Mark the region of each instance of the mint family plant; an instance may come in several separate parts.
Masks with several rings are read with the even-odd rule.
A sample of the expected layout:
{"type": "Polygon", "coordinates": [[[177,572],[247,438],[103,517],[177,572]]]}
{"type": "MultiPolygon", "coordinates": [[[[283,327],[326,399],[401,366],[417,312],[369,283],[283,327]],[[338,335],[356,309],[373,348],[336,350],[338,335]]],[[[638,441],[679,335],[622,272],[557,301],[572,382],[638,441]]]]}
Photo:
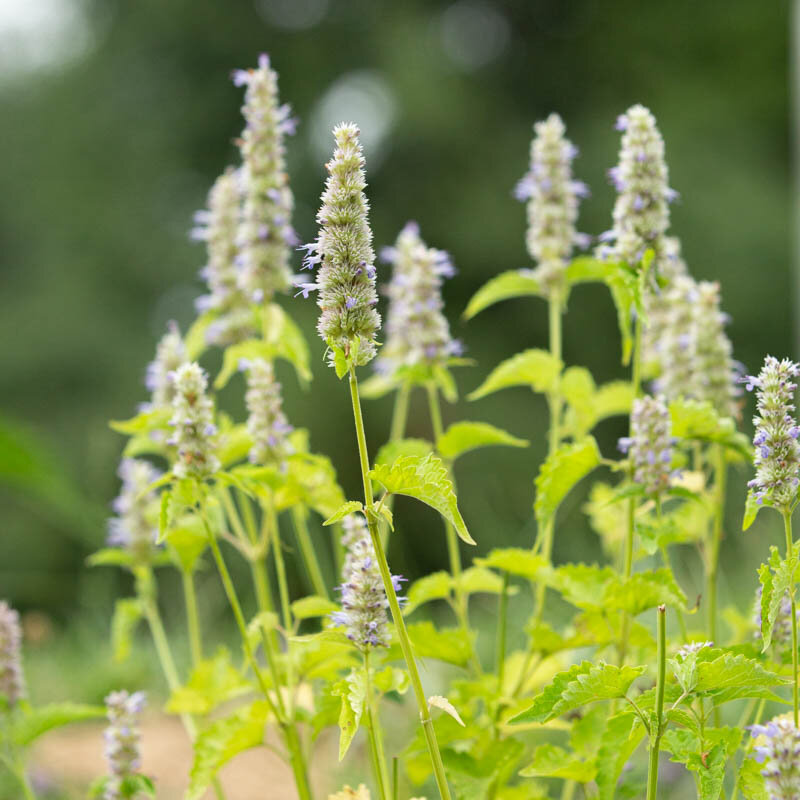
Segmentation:
{"type": "MultiPolygon", "coordinates": [[[[214,183],[192,234],[208,251],[197,318],[185,335],[170,324],[146,373],[150,398],[132,419],[112,425],[127,437],[106,548],[92,556],[92,565],[118,565],[133,574],[134,594],[117,602],[112,623],[115,656],[125,659],[138,623],[147,623],[169,692],[166,710],[180,717],[195,751],[186,798],[226,797],[217,772],[248,747],[270,746],[288,762],[301,800],[334,790],[310,774],[318,737],[329,727],[339,728],[339,758],[363,767],[351,745],[363,727],[372,777],[329,797],[346,798],[398,798],[422,783],[442,798],[509,800],[656,797],[668,780],[658,772],[663,752],[693,775],[699,798],[793,799],[800,779],[795,545],[790,521],[797,501],[800,430],[793,415],[798,364],[767,357],[760,375],[743,378],[759,401],[752,449],[738,428],[742,402],[718,284],[693,279],[669,228],[672,201],[663,142],[652,113],[637,104],[616,120],[622,139],[618,163],[608,174],[617,191],[610,230],[594,238],[577,231],[579,204],[590,190],[572,175],[577,152],[557,114],[535,125],[528,171],[514,192],[527,206],[527,248],[534,266],[498,274],[474,295],[463,314],[468,320],[498,302],[525,297],[545,300],[549,324],[548,347],[509,355],[468,396],[474,402],[500,390],[522,386],[545,396],[549,412],[547,456],[534,475],[536,539],[491,549],[491,532],[469,531],[455,496],[457,462],[486,446],[526,447],[529,442],[486,422],[465,420],[443,427],[442,402],[458,398],[453,368],[470,366],[443,313],[442,282],[456,273],[450,255],[426,244],[416,223],[407,223],[381,256],[393,269],[388,283],[379,275],[368,216],[366,165],[355,123],[337,125],[313,241],[302,245],[291,224],[293,200],[285,165],[285,140],[297,123],[278,98],[277,75],[264,55],[256,68],[233,73],[245,95],[240,167],[228,167],[214,183]],[[363,494],[346,498],[331,459],[313,452],[310,435],[283,405],[275,363],[289,364],[303,387],[311,380],[311,349],[292,315],[293,304],[275,301],[294,286],[296,294],[316,298],[326,362],[349,387],[363,494]],[[744,529],[765,505],[782,513],[786,552],[773,548],[760,568],[754,614],[717,607],[729,467],[752,461],[756,470],[745,509],[744,529]],[[607,286],[617,310],[626,379],[598,385],[587,367],[565,364],[562,339],[571,291],[590,281],[607,286]],[[450,568],[408,581],[390,570],[392,543],[403,529],[393,510],[395,495],[412,497],[440,513],[450,568]],[[581,480],[603,469],[584,508],[608,558],[606,564],[552,563],[564,500],[581,480]],[[196,589],[197,573],[211,557],[239,633],[241,652],[207,642],[196,589]],[[169,566],[180,573],[190,657],[183,663],[160,616],[158,573],[169,566]],[[386,442],[370,457],[361,400],[392,393],[395,405],[386,442]],[[697,550],[706,591],[690,604],[671,564],[677,545],[697,550]],[[610,416],[629,417],[629,433],[619,441],[620,458],[602,453],[592,431],[610,416]],[[410,399],[419,390],[427,400],[429,439],[406,437],[410,399]],[[496,626],[490,638],[470,621],[472,597],[481,594],[496,601],[496,626]],[[509,601],[515,594],[528,611],[525,646],[509,648],[509,601]],[[219,408],[213,390],[240,387],[248,417],[243,421],[219,408]],[[450,606],[452,626],[413,616],[438,600],[450,606]],[[308,594],[292,583],[285,553],[298,554],[308,594]],[[233,555],[245,561],[249,586],[234,578],[228,566],[233,555]],[[408,712],[408,728],[386,722],[388,704],[408,712]],[[378,282],[390,301],[382,338],[378,282]],[[464,567],[462,547],[477,544],[480,556],[464,567]],[[211,384],[205,362],[221,364],[211,384]],[[342,583],[331,588],[331,560],[342,583]]],[[[156,790],[138,767],[136,717],[144,697],[120,691],[107,698],[109,774],[93,791],[107,798],[144,796],[156,790]]],[[[34,714],[20,699],[19,636],[13,611],[0,606],[0,695],[4,761],[32,797],[21,759],[34,714]]],[[[58,719],[97,716],[97,709],[76,709],[58,719]]]]}

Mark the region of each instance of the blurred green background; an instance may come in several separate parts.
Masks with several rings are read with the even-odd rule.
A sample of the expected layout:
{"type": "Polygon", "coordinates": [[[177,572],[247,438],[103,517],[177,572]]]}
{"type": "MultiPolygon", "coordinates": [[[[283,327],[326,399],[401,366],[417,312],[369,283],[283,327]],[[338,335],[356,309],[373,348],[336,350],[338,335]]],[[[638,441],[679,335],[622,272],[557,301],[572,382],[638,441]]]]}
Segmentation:
{"type": "MultiPolygon", "coordinates": [[[[113,597],[126,589],[123,576],[83,567],[85,555],[102,543],[122,439],[107,427],[108,419],[129,417],[144,397],[143,372],[168,319],[190,323],[205,253],[186,235],[214,177],[237,158],[241,94],[228,80],[232,68],[251,66],[265,50],[279,73],[281,93],[301,119],[298,133],[288,144],[289,171],[297,205],[294,222],[303,241],[311,240],[333,123],[353,118],[363,130],[376,245],[390,244],[407,219],[416,219],[430,244],[450,251],[460,272],[446,287],[447,314],[477,366],[458,371],[464,395],[500,360],[525,347],[546,346],[546,309],[537,299],[505,302],[464,325],[459,318],[471,293],[498,271],[530,265],[524,246],[525,212],[510,192],[527,168],[531,124],[555,109],[581,151],[574,170],[593,190],[582,206],[580,228],[595,235],[609,227],[613,194],[604,174],[617,157],[616,116],[636,101],[653,109],[665,138],[672,185],[682,194],[671,219],[695,277],[721,280],[736,356],[753,371],[767,352],[791,356],[789,3],[608,0],[451,1],[315,0],[4,0],[0,5],[0,333],[2,364],[0,594],[24,610],[44,610],[58,624],[106,631],[113,597]]],[[[546,406],[522,388],[445,408],[445,420],[486,419],[532,441],[529,450],[485,450],[465,458],[457,475],[463,511],[482,553],[496,545],[533,542],[532,479],[545,451],[546,406]]],[[[348,392],[322,363],[322,344],[313,332],[314,302],[284,299],[306,330],[314,352],[315,381],[304,394],[289,371],[281,372],[290,421],[311,430],[312,447],[331,456],[350,497],[359,487],[348,392]]],[[[614,309],[604,287],[575,290],[566,320],[565,360],[590,367],[599,381],[622,375],[614,309]]],[[[393,546],[393,567],[411,577],[444,564],[445,544],[438,520],[425,511],[398,504],[405,520],[393,546]]],[[[727,595],[734,580],[755,586],[756,557],[779,532],[762,519],[747,539],[738,533],[745,473],[733,479],[724,563],[732,568],[721,590],[727,595]]],[[[602,551],[580,515],[585,486],[563,507],[555,558],[595,561],[602,551]]],[[[387,437],[391,402],[367,403],[367,433],[373,452],[387,437]]],[[[600,428],[601,445],[609,456],[626,422],[613,419],[600,428]]],[[[428,418],[417,397],[409,433],[429,436],[428,418]]],[[[697,562],[689,552],[681,564],[689,593],[698,587],[697,562]]]]}

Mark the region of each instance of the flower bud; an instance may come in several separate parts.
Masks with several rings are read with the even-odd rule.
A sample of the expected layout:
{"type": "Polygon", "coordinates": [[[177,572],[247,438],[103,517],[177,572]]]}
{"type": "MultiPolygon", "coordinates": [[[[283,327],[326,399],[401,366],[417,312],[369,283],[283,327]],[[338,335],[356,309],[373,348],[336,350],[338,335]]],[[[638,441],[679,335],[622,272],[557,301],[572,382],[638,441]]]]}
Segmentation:
{"type": "Polygon", "coordinates": [[[765,788],[771,800],[795,800],[800,794],[800,733],[791,720],[784,717],[778,717],[762,725],[750,725],[751,735],[759,740],[755,749],[756,760],[764,766],[761,773],[765,780],[765,788]]]}
{"type": "Polygon", "coordinates": [[[156,409],[171,407],[174,396],[174,385],[168,376],[186,361],[186,351],[184,343],[177,325],[174,321],[169,321],[167,332],[157,344],[155,358],[147,367],[145,382],[146,387],[151,393],[151,400],[147,408],[156,409]]]}
{"type": "Polygon", "coordinates": [[[118,474],[122,481],[120,493],[111,505],[117,515],[108,521],[108,530],[107,543],[111,546],[124,548],[132,554],[137,563],[149,563],[155,551],[158,532],[153,512],[157,513],[158,497],[154,490],[146,491],[149,486],[160,477],[160,473],[148,462],[140,459],[124,458],[119,465],[118,474]]]}
{"type": "Polygon", "coordinates": [[[243,364],[247,377],[247,388],[245,400],[248,413],[247,428],[253,440],[253,445],[249,454],[250,461],[255,464],[272,465],[284,468],[286,464],[286,459],[293,451],[286,437],[293,430],[282,410],[281,385],[276,381],[272,364],[258,357],[243,364]]]}
{"type": "Polygon", "coordinates": [[[122,800],[127,797],[123,790],[124,781],[137,773],[141,765],[140,748],[140,737],[138,718],[145,705],[145,695],[142,691],[130,694],[126,691],[116,691],[108,695],[105,699],[109,724],[105,732],[105,754],[109,769],[109,776],[105,785],[104,800],[122,800]]]}
{"type": "Polygon", "coordinates": [[[0,711],[4,703],[12,708],[22,699],[26,696],[26,691],[21,656],[22,634],[18,612],[4,601],[0,601],[0,711]]]}
{"type": "Polygon", "coordinates": [[[634,399],[631,417],[631,436],[619,439],[619,449],[630,454],[634,470],[634,481],[643,486],[648,495],[657,495],[668,488],[670,483],[673,441],[669,413],[662,399],[649,396],[634,399]]]}

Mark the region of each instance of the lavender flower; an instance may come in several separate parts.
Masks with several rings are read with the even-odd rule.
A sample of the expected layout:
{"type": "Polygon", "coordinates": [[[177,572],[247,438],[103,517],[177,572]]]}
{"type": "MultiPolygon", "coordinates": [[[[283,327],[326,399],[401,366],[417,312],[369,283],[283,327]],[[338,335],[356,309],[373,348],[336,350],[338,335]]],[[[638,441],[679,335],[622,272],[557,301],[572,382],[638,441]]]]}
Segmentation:
{"type": "Polygon", "coordinates": [[[200,273],[209,287],[209,293],[197,299],[196,304],[199,311],[214,311],[217,316],[207,329],[205,337],[209,344],[225,346],[251,337],[255,332],[253,315],[250,302],[238,286],[238,270],[236,264],[238,250],[236,242],[240,220],[240,174],[230,168],[217,178],[209,193],[207,210],[199,212],[194,216],[198,226],[192,231],[193,238],[207,242],[208,263],[200,273]]]}
{"type": "Polygon", "coordinates": [[[609,171],[609,176],[618,193],[613,214],[613,228],[601,238],[614,244],[600,249],[600,256],[622,260],[633,266],[640,262],[647,249],[654,249],[658,268],[666,254],[663,239],[669,224],[669,203],[678,196],[668,185],[668,173],[664,158],[664,144],[653,116],[649,110],[640,105],[635,105],[617,119],[617,129],[624,131],[618,165],[609,171]]]}
{"type": "Polygon", "coordinates": [[[122,481],[120,493],[111,505],[117,516],[108,520],[108,530],[107,543],[111,546],[124,548],[132,554],[137,563],[149,563],[154,552],[158,531],[153,519],[153,512],[158,503],[156,491],[146,491],[151,484],[160,477],[160,473],[148,462],[140,459],[124,458],[119,465],[118,474],[122,481]]]}
{"type": "Polygon", "coordinates": [[[558,114],[551,114],[547,119],[534,125],[535,137],[531,143],[530,169],[517,186],[515,194],[519,200],[527,200],[528,230],[526,240],[529,253],[538,265],[537,276],[544,287],[560,289],[564,279],[564,272],[575,244],[585,242],[585,235],[576,233],[576,223],[580,198],[588,195],[588,187],[582,182],[573,180],[571,163],[577,153],[575,146],[565,138],[565,126],[558,114]]]}
{"type": "Polygon", "coordinates": [[[21,658],[21,651],[22,635],[18,612],[11,607],[4,601],[0,601],[0,711],[5,703],[11,709],[22,699],[26,697],[26,691],[21,658]]]}
{"type": "Polygon", "coordinates": [[[147,367],[145,382],[146,387],[151,393],[151,401],[146,407],[153,410],[171,406],[174,398],[174,386],[169,378],[170,373],[178,369],[186,360],[186,351],[184,343],[177,325],[174,321],[169,321],[167,332],[157,344],[155,358],[147,367]]]}
{"type": "Polygon", "coordinates": [[[358,343],[357,365],[366,365],[376,354],[375,338],[380,325],[380,317],[375,308],[377,301],[375,285],[374,253],[371,246],[372,234],[368,221],[368,203],[364,193],[365,186],[364,163],[357,125],[342,123],[334,129],[336,147],[333,157],[326,166],[329,173],[317,218],[320,228],[317,240],[307,246],[306,265],[320,265],[316,284],[305,284],[302,290],[305,296],[312,290],[319,289],[318,304],[321,310],[317,331],[330,348],[337,347],[350,357],[354,341],[358,343]]]}
{"type": "Polygon", "coordinates": [[[764,737],[755,748],[755,759],[764,766],[761,773],[765,780],[765,787],[771,800],[796,800],[800,795],[800,733],[791,720],[783,717],[778,717],[762,725],[753,725],[749,727],[754,738],[764,737]]]}
{"type": "Polygon", "coordinates": [[[384,249],[381,254],[383,259],[394,265],[391,282],[386,288],[389,304],[386,327],[387,339],[375,367],[380,371],[392,372],[401,367],[422,364],[441,364],[451,356],[461,352],[461,344],[452,338],[447,320],[442,312],[441,286],[443,278],[453,276],[454,270],[447,252],[427,247],[419,235],[417,224],[409,221],[399,234],[394,247],[384,249]]]}
{"type": "Polygon", "coordinates": [[[281,385],[276,381],[272,364],[263,359],[247,360],[242,366],[247,372],[247,388],[245,400],[249,415],[247,422],[247,428],[253,440],[253,445],[249,454],[250,461],[256,464],[275,465],[281,468],[285,468],[287,456],[291,454],[292,448],[286,437],[292,429],[282,409],[281,385]]]}
{"type": "Polygon", "coordinates": [[[242,172],[244,195],[241,223],[237,239],[240,267],[239,286],[254,303],[267,302],[275,293],[287,290],[292,283],[289,265],[289,249],[298,243],[291,222],[293,199],[286,172],[284,136],[294,132],[295,123],[288,105],[279,105],[277,75],[271,68],[268,56],[263,53],[259,58],[257,69],[235,71],[233,77],[235,85],[247,87],[242,111],[247,123],[239,143],[243,163],[242,172]]]}
{"type": "MultiPolygon", "coordinates": [[[[791,645],[792,627],[791,598],[788,591],[783,595],[773,627],[772,634],[772,642],[780,646],[791,645]]],[[[759,585],[756,591],[753,613],[753,622],[755,626],[755,639],[762,640],[762,620],[761,611],[762,587],[759,585]]]]}
{"type": "Polygon", "coordinates": [[[713,647],[713,642],[709,641],[703,641],[699,642],[694,642],[682,645],[678,650],[677,653],[678,657],[684,658],[697,653],[704,649],[713,647]]]}
{"type": "Polygon", "coordinates": [[[105,785],[104,800],[121,800],[128,796],[123,790],[124,782],[136,774],[140,767],[140,734],[138,726],[138,718],[145,705],[145,695],[142,691],[130,694],[126,691],[116,691],[108,695],[105,699],[109,724],[105,732],[105,754],[109,769],[109,776],[105,785]]]}
{"type": "Polygon", "coordinates": [[[619,439],[619,448],[622,452],[629,453],[633,464],[635,482],[643,486],[648,495],[657,495],[669,487],[671,474],[672,448],[674,441],[671,435],[671,424],[668,410],[661,398],[646,396],[634,400],[631,418],[631,436],[619,439]]]}
{"type": "Polygon", "coordinates": [[[195,477],[202,480],[217,471],[221,467],[214,451],[213,438],[217,432],[214,423],[214,402],[206,393],[207,376],[195,361],[181,366],[171,376],[174,386],[173,415],[169,424],[175,429],[167,444],[177,447],[177,459],[173,467],[173,472],[177,478],[195,477]]]}
{"type": "Polygon", "coordinates": [[[753,422],[756,429],[754,439],[756,477],[747,484],[753,490],[758,503],[766,502],[782,511],[790,509],[795,501],[800,463],[800,447],[797,440],[800,430],[792,414],[795,408],[792,401],[797,387],[795,380],[800,372],[800,365],[786,359],[780,361],[768,355],[758,377],[748,376],[743,379],[749,392],[756,386],[758,416],[754,417],[753,422]]]}
{"type": "MultiPolygon", "coordinates": [[[[362,515],[350,515],[343,520],[344,533],[342,539],[346,552],[343,573],[344,583],[340,586],[342,610],[331,615],[332,623],[346,627],[346,636],[365,652],[371,647],[388,646],[389,638],[387,610],[389,606],[367,525],[362,515]]],[[[398,576],[391,576],[395,591],[399,591],[402,578],[398,576]]]]}

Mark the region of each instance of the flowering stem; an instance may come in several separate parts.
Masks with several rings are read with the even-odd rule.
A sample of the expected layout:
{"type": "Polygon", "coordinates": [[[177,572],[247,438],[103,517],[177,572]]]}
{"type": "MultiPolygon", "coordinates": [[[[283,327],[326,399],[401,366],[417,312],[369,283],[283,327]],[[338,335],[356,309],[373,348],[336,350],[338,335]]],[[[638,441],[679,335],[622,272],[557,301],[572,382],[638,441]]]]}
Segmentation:
{"type": "Polygon", "coordinates": [[[306,511],[302,505],[294,505],[291,510],[293,526],[303,561],[314,591],[317,596],[328,598],[327,590],[318,559],[312,544],[308,528],[306,511]]]}
{"type": "Polygon", "coordinates": [[[358,444],[368,527],[399,642],[405,659],[417,703],[437,785],[442,800],[450,800],[450,793],[440,752],[429,709],[410,641],[394,587],[383,547],[380,538],[373,506],[374,499],[369,475],[369,462],[355,368],[351,366],[349,379],[354,419],[358,444]]]}
{"type": "Polygon", "coordinates": [[[371,670],[369,659],[369,650],[364,650],[364,665],[366,689],[365,706],[371,755],[373,763],[373,768],[378,786],[381,800],[389,800],[389,780],[378,717],[374,708],[374,694],[372,685],[371,670]]]}
{"type": "MultiPolygon", "coordinates": [[[[792,576],[792,583],[790,588],[792,631],[792,662],[793,684],[793,710],[794,726],[798,727],[799,696],[798,689],[798,648],[797,621],[794,576],[792,576]]],[[[791,559],[793,555],[793,541],[791,511],[784,509],[783,514],[786,539],[787,559],[791,559]]]]}
{"type": "Polygon", "coordinates": [[[665,605],[660,605],[657,611],[657,676],[656,691],[655,720],[650,732],[650,746],[647,791],[646,800],[656,800],[658,785],[658,768],[660,745],[663,726],[663,713],[666,671],[666,626],[665,622],[666,610],[665,605]]]}
{"type": "Polygon", "coordinates": [[[724,447],[719,444],[715,446],[715,468],[717,497],[711,548],[709,558],[707,582],[708,608],[708,630],[709,640],[714,643],[718,642],[717,619],[717,585],[719,554],[721,544],[726,492],[727,467],[724,447]]]}
{"type": "Polygon", "coordinates": [[[191,572],[187,570],[181,570],[182,581],[185,604],[186,608],[187,624],[189,635],[191,656],[193,665],[196,666],[202,659],[202,643],[196,593],[193,576],[191,572]]]}
{"type": "Polygon", "coordinates": [[[390,442],[398,441],[404,437],[407,423],[411,387],[408,382],[404,382],[398,389],[395,396],[395,401],[391,420],[390,433],[390,442]]]}
{"type": "Polygon", "coordinates": [[[502,574],[503,582],[502,588],[499,598],[497,638],[496,651],[496,669],[498,684],[498,696],[502,693],[505,669],[506,645],[507,617],[509,573],[504,570],[502,574]]]}

